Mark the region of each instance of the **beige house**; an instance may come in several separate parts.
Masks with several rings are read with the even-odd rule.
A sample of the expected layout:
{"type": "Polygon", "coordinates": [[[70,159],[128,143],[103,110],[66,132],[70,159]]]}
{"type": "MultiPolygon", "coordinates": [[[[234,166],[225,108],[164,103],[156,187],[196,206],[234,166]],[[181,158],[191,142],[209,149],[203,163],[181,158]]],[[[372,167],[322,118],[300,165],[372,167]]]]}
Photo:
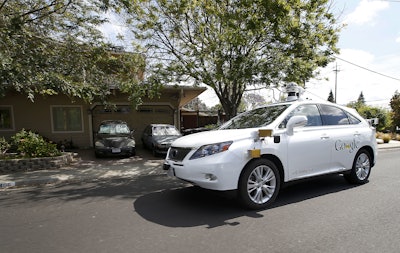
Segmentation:
{"type": "Polygon", "coordinates": [[[181,118],[180,109],[186,104],[206,90],[206,88],[200,87],[176,86],[168,86],[163,89],[159,98],[149,99],[143,98],[143,104],[136,108],[132,107],[129,103],[126,95],[115,91],[108,101],[116,106],[109,110],[99,103],[88,104],[78,98],[73,101],[68,97],[64,95],[58,95],[42,97],[38,95],[33,103],[22,94],[15,92],[9,93],[4,97],[0,98],[0,135],[8,139],[16,133],[23,129],[34,131],[56,143],[61,142],[71,144],[75,147],[82,148],[93,147],[93,141],[94,135],[101,121],[117,119],[126,121],[131,128],[134,129],[136,142],[140,144],[140,136],[146,125],[152,123],[166,123],[175,125],[180,130],[181,118]]]}

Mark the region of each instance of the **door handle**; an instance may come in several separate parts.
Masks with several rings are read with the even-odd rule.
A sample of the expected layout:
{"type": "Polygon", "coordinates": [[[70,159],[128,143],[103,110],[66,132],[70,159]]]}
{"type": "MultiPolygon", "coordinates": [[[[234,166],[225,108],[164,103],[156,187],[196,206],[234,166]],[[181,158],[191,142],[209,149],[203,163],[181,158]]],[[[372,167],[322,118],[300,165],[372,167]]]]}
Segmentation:
{"type": "Polygon", "coordinates": [[[331,137],[327,136],[324,135],[324,136],[319,137],[323,140],[329,139],[331,137]]]}

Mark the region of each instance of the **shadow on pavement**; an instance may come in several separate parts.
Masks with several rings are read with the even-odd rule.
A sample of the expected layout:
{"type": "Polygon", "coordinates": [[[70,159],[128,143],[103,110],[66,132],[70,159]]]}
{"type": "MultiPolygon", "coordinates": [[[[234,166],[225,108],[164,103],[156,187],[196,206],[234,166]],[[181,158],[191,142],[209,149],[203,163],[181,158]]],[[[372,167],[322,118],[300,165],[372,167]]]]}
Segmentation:
{"type": "MultiPolygon", "coordinates": [[[[214,192],[191,186],[183,188],[166,190],[150,193],[139,197],[133,204],[135,211],[145,219],[151,222],[168,227],[181,227],[206,226],[210,228],[227,225],[239,225],[239,222],[230,222],[230,220],[238,217],[245,216],[256,218],[264,217],[264,210],[257,211],[244,209],[231,194],[225,196],[219,193],[214,192]]],[[[332,175],[316,179],[304,181],[294,184],[282,189],[275,203],[268,209],[273,209],[325,195],[335,193],[355,187],[349,184],[339,175],[332,175]]]]}
{"type": "Polygon", "coordinates": [[[135,175],[129,178],[104,180],[64,184],[48,185],[24,188],[11,190],[0,192],[0,200],[3,206],[11,206],[26,202],[27,200],[32,201],[43,201],[50,200],[63,201],[88,200],[96,198],[101,198],[105,199],[109,198],[118,199],[126,199],[133,200],[141,196],[154,192],[161,191],[167,189],[172,189],[186,186],[186,184],[180,181],[170,179],[164,174],[152,170],[150,174],[142,174],[135,175]],[[13,194],[14,191],[19,194],[13,194]]]}
{"type": "MultiPolygon", "coordinates": [[[[233,219],[245,216],[253,218],[261,218],[268,214],[268,210],[248,210],[239,205],[233,194],[224,194],[195,187],[175,179],[168,178],[163,171],[160,169],[147,171],[129,178],[77,183],[65,185],[56,185],[15,190],[19,193],[14,195],[12,191],[5,191],[0,194],[0,200],[4,207],[11,207],[27,201],[36,201],[65,202],[79,200],[90,201],[97,199],[118,199],[127,200],[133,203],[133,211],[147,221],[167,227],[184,227],[205,226],[210,229],[221,226],[235,226],[240,224],[233,219]]],[[[292,184],[282,189],[276,201],[269,209],[270,210],[330,194],[353,188],[354,186],[349,184],[339,175],[331,175],[292,184]]]]}

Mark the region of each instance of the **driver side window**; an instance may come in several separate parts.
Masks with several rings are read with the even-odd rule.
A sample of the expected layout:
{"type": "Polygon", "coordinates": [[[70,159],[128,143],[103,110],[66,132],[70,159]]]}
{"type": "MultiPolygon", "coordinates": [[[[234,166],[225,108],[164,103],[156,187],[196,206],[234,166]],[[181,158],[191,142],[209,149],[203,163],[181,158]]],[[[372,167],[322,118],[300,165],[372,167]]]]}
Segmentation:
{"type": "Polygon", "coordinates": [[[306,116],[308,121],[307,120],[307,125],[304,127],[315,126],[321,126],[322,122],[320,114],[317,106],[315,105],[300,105],[291,112],[279,126],[279,128],[286,128],[286,125],[290,118],[294,116],[306,116]]]}

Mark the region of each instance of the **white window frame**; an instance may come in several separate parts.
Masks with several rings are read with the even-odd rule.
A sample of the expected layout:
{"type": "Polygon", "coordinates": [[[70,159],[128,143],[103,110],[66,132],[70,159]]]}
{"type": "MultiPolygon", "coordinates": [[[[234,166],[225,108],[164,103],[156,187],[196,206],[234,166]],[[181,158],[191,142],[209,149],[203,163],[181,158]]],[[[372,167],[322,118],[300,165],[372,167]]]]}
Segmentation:
{"type": "Polygon", "coordinates": [[[83,133],[84,131],[83,111],[83,110],[81,105],[51,105],[50,108],[51,121],[52,133],[83,133]],[[55,130],[54,122],[54,118],[53,111],[54,108],[79,108],[81,116],[80,119],[81,125],[81,129],[76,131],[68,130],[67,131],[63,130],[64,131],[55,130]]]}

